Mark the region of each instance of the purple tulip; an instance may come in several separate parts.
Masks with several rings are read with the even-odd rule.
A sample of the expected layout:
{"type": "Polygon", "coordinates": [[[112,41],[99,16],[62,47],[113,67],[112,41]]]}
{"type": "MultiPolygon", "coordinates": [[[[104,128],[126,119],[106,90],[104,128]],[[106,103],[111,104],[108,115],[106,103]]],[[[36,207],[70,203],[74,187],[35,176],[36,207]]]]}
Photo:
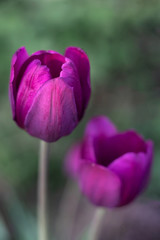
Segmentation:
{"type": "Polygon", "coordinates": [[[91,91],[90,84],[90,69],[89,60],[85,52],[79,48],[73,47],[67,48],[64,56],[52,50],[46,51],[38,51],[29,56],[24,46],[13,55],[11,65],[10,83],[9,88],[9,93],[12,110],[13,118],[19,126],[27,131],[32,136],[39,138],[48,142],[52,142],[57,140],[61,137],[71,133],[83,116],[89,100],[91,91]]]}
{"type": "Polygon", "coordinates": [[[146,141],[132,129],[125,132],[118,132],[112,122],[107,118],[103,116],[92,118],[92,120],[87,124],[83,140],[79,143],[72,147],[67,156],[66,161],[66,165],[67,169],[71,175],[78,179],[82,191],[93,204],[101,206],[112,207],[117,207],[125,205],[131,202],[144,188],[147,184],[149,179],[153,154],[153,144],[151,140],[146,141]]]}

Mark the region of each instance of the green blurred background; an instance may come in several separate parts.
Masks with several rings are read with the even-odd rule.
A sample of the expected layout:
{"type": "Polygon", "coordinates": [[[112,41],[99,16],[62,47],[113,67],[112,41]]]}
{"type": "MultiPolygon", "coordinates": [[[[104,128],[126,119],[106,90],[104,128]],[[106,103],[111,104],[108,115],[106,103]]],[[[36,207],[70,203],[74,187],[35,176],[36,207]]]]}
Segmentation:
{"type": "Polygon", "coordinates": [[[25,206],[27,210],[34,212],[36,200],[36,191],[39,141],[29,136],[23,131],[16,126],[12,119],[8,96],[8,83],[9,79],[11,58],[14,52],[21,46],[25,46],[30,54],[38,50],[42,49],[46,50],[53,49],[63,54],[66,47],[71,45],[83,48],[87,53],[89,57],[91,66],[91,73],[92,95],[90,103],[83,120],[70,136],[66,137],[51,145],[51,151],[49,175],[49,186],[50,192],[55,198],[62,192],[66,179],[66,177],[63,171],[63,162],[65,154],[70,145],[82,136],[82,133],[86,123],[92,115],[103,114],[108,116],[113,120],[120,130],[131,128],[135,129],[147,138],[153,139],[155,146],[155,158],[151,182],[145,194],[149,198],[156,199],[160,199],[160,77],[160,16],[159,12],[160,6],[160,1],[152,0],[141,0],[137,1],[127,0],[86,1],[43,0],[1,0],[0,3],[0,180],[0,190],[3,196],[14,189],[18,197],[25,206]]]}

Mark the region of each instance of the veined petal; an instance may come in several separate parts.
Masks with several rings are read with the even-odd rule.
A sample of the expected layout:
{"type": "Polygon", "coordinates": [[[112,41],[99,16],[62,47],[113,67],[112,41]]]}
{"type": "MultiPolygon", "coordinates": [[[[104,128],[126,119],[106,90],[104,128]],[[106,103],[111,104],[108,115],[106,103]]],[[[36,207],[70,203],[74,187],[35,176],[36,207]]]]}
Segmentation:
{"type": "Polygon", "coordinates": [[[34,53],[29,57],[21,69],[19,76],[19,78],[22,78],[23,75],[26,70],[26,69],[31,62],[37,59],[38,60],[40,60],[41,64],[42,65],[46,65],[50,71],[50,73],[52,77],[53,78],[51,79],[56,78],[60,76],[61,69],[62,71],[62,66],[65,62],[65,57],[62,55],[56,52],[51,50],[47,51],[42,50],[34,53]]]}
{"type": "Polygon", "coordinates": [[[76,47],[68,47],[65,52],[65,56],[73,61],[77,68],[80,80],[82,90],[83,98],[82,96],[83,102],[83,108],[82,117],[84,113],[84,111],[88,103],[90,96],[91,92],[90,79],[90,66],[88,57],[85,52],[81,49],[76,47]]]}
{"type": "Polygon", "coordinates": [[[78,116],[80,120],[82,113],[83,110],[82,93],[82,91],[80,81],[78,74],[77,69],[75,65],[70,59],[66,58],[64,59],[66,60],[65,62],[62,66],[62,70],[60,74],[60,75],[69,86],[73,87],[75,99],[78,112],[78,116]]]}
{"type": "Polygon", "coordinates": [[[47,66],[49,68],[52,78],[62,77],[67,84],[72,87],[73,87],[74,91],[75,99],[77,107],[79,118],[79,120],[82,114],[82,109],[83,105],[82,100],[82,91],[79,77],[77,69],[75,65],[72,60],[69,59],[58,53],[51,50],[49,51],[39,51],[31,55],[31,56],[29,59],[29,60],[36,57],[36,58],[40,60],[42,64],[47,66]]]}
{"type": "Polygon", "coordinates": [[[26,115],[40,87],[47,81],[51,79],[51,74],[50,76],[49,70],[46,66],[42,66],[40,60],[36,59],[37,60],[33,60],[28,66],[22,78],[18,91],[16,102],[16,120],[20,127],[24,128],[24,123],[26,115]]]}
{"type": "Polygon", "coordinates": [[[20,47],[15,53],[12,58],[11,65],[10,79],[9,90],[9,96],[11,104],[12,111],[13,117],[14,120],[15,118],[15,102],[17,91],[18,81],[17,77],[19,73],[21,67],[25,61],[28,57],[28,54],[25,48],[26,47],[20,47]]]}
{"type": "Polygon", "coordinates": [[[48,142],[56,141],[61,137],[69,134],[74,129],[78,122],[77,111],[73,90],[73,88],[67,85],[62,78],[57,78],[46,82],[38,92],[34,99],[33,103],[29,110],[25,120],[25,127],[28,132],[33,136],[37,137],[44,140],[48,142]]]}
{"type": "Polygon", "coordinates": [[[115,173],[121,179],[122,185],[122,192],[121,201],[119,205],[120,206],[124,205],[128,203],[133,200],[136,195],[142,190],[141,186],[142,186],[147,176],[146,173],[144,176],[144,174],[146,170],[146,161],[148,161],[146,154],[142,153],[134,154],[136,153],[127,153],[117,159],[108,166],[108,170],[109,169],[115,173]]]}
{"type": "Polygon", "coordinates": [[[93,163],[88,162],[84,160],[85,161],[82,161],[80,166],[79,169],[79,181],[82,191],[92,203],[99,206],[114,207],[118,205],[120,201],[121,193],[121,182],[118,176],[113,172],[108,169],[93,163]]]}

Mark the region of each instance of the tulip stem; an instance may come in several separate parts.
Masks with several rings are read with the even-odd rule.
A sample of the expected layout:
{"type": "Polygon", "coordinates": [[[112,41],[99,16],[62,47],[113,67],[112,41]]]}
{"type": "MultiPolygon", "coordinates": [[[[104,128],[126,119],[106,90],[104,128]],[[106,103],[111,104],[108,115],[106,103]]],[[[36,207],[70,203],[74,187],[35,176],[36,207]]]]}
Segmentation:
{"type": "Polygon", "coordinates": [[[48,240],[47,218],[47,176],[49,153],[49,144],[41,140],[40,145],[39,166],[38,179],[38,239],[41,240],[48,240]]]}
{"type": "Polygon", "coordinates": [[[88,236],[88,240],[97,240],[99,239],[100,229],[101,231],[102,221],[105,213],[105,209],[103,208],[97,208],[93,217],[93,221],[92,219],[89,229],[88,236]]]}

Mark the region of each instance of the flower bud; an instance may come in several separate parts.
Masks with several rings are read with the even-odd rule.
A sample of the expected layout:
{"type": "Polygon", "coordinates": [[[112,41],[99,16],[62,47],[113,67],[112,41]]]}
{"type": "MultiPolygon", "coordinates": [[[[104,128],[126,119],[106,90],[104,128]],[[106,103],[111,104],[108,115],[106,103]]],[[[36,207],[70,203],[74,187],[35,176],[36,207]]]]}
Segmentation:
{"type": "Polygon", "coordinates": [[[67,155],[66,160],[66,168],[71,175],[78,180],[83,193],[94,205],[109,207],[117,207],[125,205],[129,203],[138,196],[147,184],[149,179],[153,155],[153,144],[151,140],[146,141],[138,134],[133,130],[129,130],[125,132],[118,132],[112,122],[107,117],[102,116],[91,119],[86,128],[83,140],[80,143],[73,146],[67,155]]]}
{"type": "Polygon", "coordinates": [[[13,55],[11,65],[10,83],[9,88],[9,93],[13,117],[19,127],[23,128],[31,135],[48,142],[53,142],[66,135],[70,134],[77,125],[83,116],[89,100],[91,91],[90,84],[90,69],[89,60],[85,52],[79,48],[73,47],[67,48],[64,56],[52,50],[46,51],[38,51],[29,56],[24,46],[13,55]]]}

